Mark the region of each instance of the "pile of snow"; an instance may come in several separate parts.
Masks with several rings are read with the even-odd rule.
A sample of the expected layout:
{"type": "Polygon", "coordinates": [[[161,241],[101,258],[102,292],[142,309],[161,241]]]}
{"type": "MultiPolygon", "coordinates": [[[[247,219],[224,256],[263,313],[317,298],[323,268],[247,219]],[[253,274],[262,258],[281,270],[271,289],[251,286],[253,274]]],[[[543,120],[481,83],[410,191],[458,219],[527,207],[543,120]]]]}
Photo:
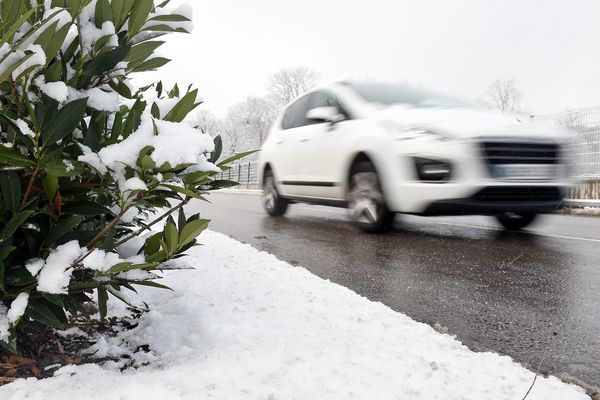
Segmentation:
{"type": "MultiPolygon", "coordinates": [[[[140,319],[138,328],[121,333],[118,337],[101,339],[92,349],[100,357],[129,352],[141,367],[120,372],[118,363],[62,367],[53,378],[19,380],[0,388],[0,397],[4,400],[30,399],[59,400],[80,398],[101,399],[290,399],[521,399],[534,379],[534,373],[513,362],[509,357],[491,353],[474,353],[456,340],[381,304],[372,302],[343,287],[319,278],[302,268],[296,268],[254,248],[213,232],[205,232],[199,240],[206,245],[190,250],[190,257],[176,260],[197,270],[167,272],[164,282],[175,291],[140,290],[152,309],[140,319]],[[140,345],[150,345],[151,353],[133,352],[140,345]]],[[[539,377],[527,399],[589,399],[581,388],[564,383],[554,377],[539,377]]]]}
{"type": "Polygon", "coordinates": [[[586,207],[578,208],[567,208],[565,209],[568,213],[576,215],[577,215],[600,216],[600,207],[596,207],[584,206],[586,207]]]}
{"type": "MultiPolygon", "coordinates": [[[[74,240],[59,246],[53,250],[43,264],[39,272],[38,283],[37,287],[38,291],[51,294],[67,294],[67,288],[70,282],[72,272],[71,264],[84,253],[77,240],[74,240]]],[[[31,266],[32,264],[39,268],[40,259],[35,259],[27,264],[31,266]]]]}
{"type": "Polygon", "coordinates": [[[145,190],[145,184],[137,178],[125,179],[126,166],[130,166],[135,168],[140,151],[147,146],[151,146],[155,150],[149,155],[158,167],[168,162],[172,167],[184,164],[197,165],[202,171],[220,171],[214,164],[207,162],[204,154],[212,152],[214,148],[214,141],[210,136],[184,122],[178,123],[153,119],[147,110],[141,115],[141,122],[137,130],[121,142],[104,147],[97,155],[82,145],[84,154],[78,158],[79,161],[86,162],[100,172],[109,171],[117,182],[122,192],[133,190],[145,190]]]}
{"type": "Polygon", "coordinates": [[[9,338],[10,334],[9,328],[16,325],[16,324],[23,315],[29,302],[29,294],[22,291],[12,302],[9,309],[6,309],[5,305],[0,301],[0,340],[4,341],[9,338]]]}

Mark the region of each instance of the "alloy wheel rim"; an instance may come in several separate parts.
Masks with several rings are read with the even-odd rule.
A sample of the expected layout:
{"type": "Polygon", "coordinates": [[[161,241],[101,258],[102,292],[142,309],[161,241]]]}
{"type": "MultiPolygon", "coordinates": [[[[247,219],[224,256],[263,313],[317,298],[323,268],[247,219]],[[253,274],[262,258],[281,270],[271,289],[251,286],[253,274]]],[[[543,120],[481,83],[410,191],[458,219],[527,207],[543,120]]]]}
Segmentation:
{"type": "Polygon", "coordinates": [[[376,224],[380,218],[380,211],[383,197],[377,177],[376,173],[372,172],[364,172],[353,175],[352,180],[352,188],[349,194],[349,206],[352,218],[358,222],[372,224],[376,224]]]}
{"type": "Polygon", "coordinates": [[[267,209],[274,209],[276,204],[278,195],[277,194],[272,178],[268,178],[265,185],[265,194],[264,203],[267,209]]]}

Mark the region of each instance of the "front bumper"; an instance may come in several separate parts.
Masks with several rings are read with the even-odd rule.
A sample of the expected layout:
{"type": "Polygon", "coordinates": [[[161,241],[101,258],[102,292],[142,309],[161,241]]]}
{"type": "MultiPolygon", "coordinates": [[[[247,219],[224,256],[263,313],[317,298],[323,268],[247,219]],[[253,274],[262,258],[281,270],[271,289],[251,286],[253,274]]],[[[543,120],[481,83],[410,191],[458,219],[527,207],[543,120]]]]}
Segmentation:
{"type": "Polygon", "coordinates": [[[533,187],[513,186],[491,186],[482,189],[470,197],[439,200],[430,203],[421,214],[430,216],[441,215],[497,215],[509,212],[520,213],[541,213],[559,209],[564,196],[564,188],[553,186],[546,187],[542,186],[533,187]]]}

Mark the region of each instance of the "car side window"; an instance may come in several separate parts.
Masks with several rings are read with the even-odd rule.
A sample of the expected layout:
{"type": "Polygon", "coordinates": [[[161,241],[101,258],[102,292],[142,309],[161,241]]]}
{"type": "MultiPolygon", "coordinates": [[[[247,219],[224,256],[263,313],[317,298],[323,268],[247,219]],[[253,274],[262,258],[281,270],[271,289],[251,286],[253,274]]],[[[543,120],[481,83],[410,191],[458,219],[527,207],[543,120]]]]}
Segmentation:
{"type": "MultiPolygon", "coordinates": [[[[334,95],[326,92],[315,92],[311,94],[311,101],[309,109],[307,111],[315,108],[322,107],[335,107],[339,114],[343,115],[345,119],[350,119],[349,115],[341,105],[337,99],[334,95]]],[[[318,121],[310,121],[310,123],[318,123],[318,121]]]]}
{"type": "Polygon", "coordinates": [[[290,129],[300,127],[308,124],[306,117],[306,113],[308,112],[311,101],[311,95],[308,95],[301,98],[291,105],[288,108],[285,112],[282,121],[282,129],[290,129]]]}

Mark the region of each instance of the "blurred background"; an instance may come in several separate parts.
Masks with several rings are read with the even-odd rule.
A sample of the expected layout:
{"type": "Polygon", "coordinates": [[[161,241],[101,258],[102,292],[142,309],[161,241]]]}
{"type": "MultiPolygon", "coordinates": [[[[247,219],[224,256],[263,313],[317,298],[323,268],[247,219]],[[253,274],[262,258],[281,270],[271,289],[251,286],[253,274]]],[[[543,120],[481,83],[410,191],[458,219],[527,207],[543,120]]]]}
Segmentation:
{"type": "Polygon", "coordinates": [[[574,1],[466,0],[373,0],[369,2],[336,0],[295,2],[271,0],[238,1],[234,0],[206,0],[192,3],[195,25],[193,35],[174,35],[163,49],[164,56],[174,60],[161,70],[159,77],[150,72],[137,78],[141,81],[189,82],[198,86],[206,103],[193,116],[194,122],[212,135],[221,134],[225,139],[225,152],[231,154],[259,147],[279,111],[294,96],[318,84],[342,78],[405,82],[460,96],[505,113],[515,113],[568,127],[574,132],[572,143],[577,162],[574,172],[576,178],[587,183],[575,197],[599,197],[597,181],[600,176],[600,54],[595,50],[600,32],[596,19],[600,12],[600,2],[578,0],[574,1]]]}

